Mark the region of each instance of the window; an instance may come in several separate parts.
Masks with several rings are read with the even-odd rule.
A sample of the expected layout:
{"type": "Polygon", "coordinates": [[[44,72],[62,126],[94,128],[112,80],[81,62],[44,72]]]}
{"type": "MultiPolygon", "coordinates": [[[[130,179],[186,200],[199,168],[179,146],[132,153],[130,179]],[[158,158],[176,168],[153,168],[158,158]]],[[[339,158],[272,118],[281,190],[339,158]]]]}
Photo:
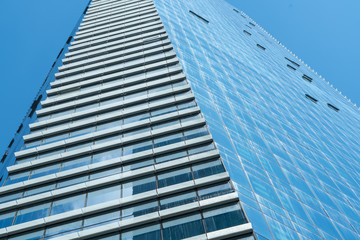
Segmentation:
{"type": "Polygon", "coordinates": [[[243,224],[247,222],[247,221],[239,205],[240,204],[233,204],[228,206],[217,209],[213,209],[205,211],[203,213],[205,221],[205,224],[208,232],[210,232],[230,227],[243,224]]]}
{"type": "Polygon", "coordinates": [[[293,64],[298,67],[300,67],[300,65],[294,61],[290,60],[290,59],[286,57],[284,58],[293,64]]]}
{"type": "Polygon", "coordinates": [[[4,228],[10,226],[11,226],[11,225],[13,221],[14,215],[15,217],[15,212],[13,212],[15,211],[11,212],[0,214],[0,228],[4,228]]]}
{"type": "Polygon", "coordinates": [[[136,205],[124,208],[123,210],[122,208],[122,218],[130,218],[137,217],[142,215],[151,213],[157,211],[158,211],[158,203],[157,201],[153,201],[145,204],[143,203],[136,205]]]}
{"type": "Polygon", "coordinates": [[[315,103],[319,102],[318,101],[318,100],[314,98],[307,94],[305,94],[306,98],[307,98],[315,103]]]}
{"type": "MultiPolygon", "coordinates": [[[[121,239],[124,240],[142,239],[155,240],[161,240],[161,234],[160,225],[157,224],[157,225],[141,227],[130,231],[122,232],[121,235],[121,239]]],[[[108,238],[111,239],[116,239],[114,238],[108,238]]]]}
{"type": "Polygon", "coordinates": [[[175,240],[180,239],[187,238],[199,235],[205,233],[200,214],[196,214],[194,215],[190,215],[169,221],[163,223],[163,233],[164,239],[171,239],[175,240]]]}
{"type": "Polygon", "coordinates": [[[192,180],[192,177],[190,168],[186,168],[182,169],[176,170],[173,171],[161,174],[158,175],[158,184],[159,188],[160,188],[176,184],[192,180]]]}
{"type": "Polygon", "coordinates": [[[189,12],[195,16],[199,18],[204,21],[204,22],[209,23],[209,21],[202,17],[190,10],[189,12]]]}
{"type": "Polygon", "coordinates": [[[121,185],[117,185],[115,186],[109,187],[101,189],[94,191],[88,193],[87,202],[87,206],[89,206],[105,202],[121,198],[121,185]]]}
{"type": "Polygon", "coordinates": [[[243,32],[249,35],[249,36],[253,35],[251,33],[245,30],[243,32]]]}
{"type": "Polygon", "coordinates": [[[20,209],[17,214],[14,224],[18,224],[34,220],[48,216],[50,207],[50,203],[46,203],[44,204],[40,204],[35,206],[29,207],[23,208],[25,209],[20,209]]]}
{"type": "Polygon", "coordinates": [[[304,79],[310,82],[314,81],[313,80],[312,78],[304,74],[302,77],[304,79]]]}
{"type": "Polygon", "coordinates": [[[263,50],[265,50],[267,49],[259,44],[256,45],[263,50]]]}
{"type": "Polygon", "coordinates": [[[332,109],[337,112],[339,111],[339,108],[336,107],[328,103],[328,105],[327,103],[328,107],[332,109]]]}
{"type": "Polygon", "coordinates": [[[292,66],[288,64],[287,63],[287,67],[295,71],[297,69],[292,66]]]}
{"type": "Polygon", "coordinates": [[[82,220],[78,220],[74,221],[69,221],[65,224],[62,223],[58,225],[52,226],[47,228],[46,231],[45,237],[53,236],[56,235],[56,237],[66,234],[70,234],[69,233],[80,229],[82,225],[82,220]]]}
{"type": "Polygon", "coordinates": [[[235,9],[232,9],[237,13],[239,13],[239,11],[235,9]]]}
{"type": "Polygon", "coordinates": [[[164,198],[160,200],[160,205],[161,209],[165,209],[174,207],[186,204],[193,202],[195,202],[197,199],[196,193],[194,191],[190,192],[184,193],[180,195],[178,194],[168,197],[164,198]]]}
{"type": "MultiPolygon", "coordinates": [[[[85,194],[81,194],[83,195],[80,195],[69,197],[62,199],[54,201],[52,207],[51,211],[51,215],[54,215],[66,212],[84,207],[85,203],[85,194]]],[[[49,203],[48,203],[49,205],[51,204],[49,203]]]]}
{"type": "Polygon", "coordinates": [[[220,160],[215,160],[217,161],[212,161],[204,163],[194,165],[193,168],[194,178],[196,179],[220,173],[225,171],[225,170],[220,160]]]}
{"type": "Polygon", "coordinates": [[[211,186],[207,186],[199,189],[198,192],[200,199],[204,199],[211,198],[217,196],[223,195],[228,193],[233,192],[232,186],[231,186],[229,182],[225,183],[224,183],[211,186]]]}
{"type": "Polygon", "coordinates": [[[255,26],[255,24],[251,22],[248,23],[252,26],[255,26]]]}

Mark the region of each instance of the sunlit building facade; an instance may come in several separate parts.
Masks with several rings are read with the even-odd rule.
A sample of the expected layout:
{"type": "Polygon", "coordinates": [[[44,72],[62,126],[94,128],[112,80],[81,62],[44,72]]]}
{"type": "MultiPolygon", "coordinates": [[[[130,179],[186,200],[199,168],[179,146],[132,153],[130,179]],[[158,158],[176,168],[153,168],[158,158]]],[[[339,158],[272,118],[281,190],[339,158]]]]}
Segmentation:
{"type": "Polygon", "coordinates": [[[358,109],[242,12],[221,0],[175,1],[153,0],[93,0],[85,10],[72,34],[65,45],[1,161],[0,216],[0,239],[173,239],[360,239],[360,163],[360,117],[358,109]]]}

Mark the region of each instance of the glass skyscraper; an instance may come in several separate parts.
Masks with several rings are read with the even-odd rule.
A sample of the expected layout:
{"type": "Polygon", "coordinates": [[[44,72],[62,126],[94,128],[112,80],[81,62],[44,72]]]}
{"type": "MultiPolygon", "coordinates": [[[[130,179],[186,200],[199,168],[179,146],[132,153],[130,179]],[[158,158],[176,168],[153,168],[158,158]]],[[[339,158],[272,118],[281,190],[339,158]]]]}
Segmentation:
{"type": "Polygon", "coordinates": [[[171,0],[93,0],[85,10],[72,34],[59,54],[33,103],[1,161],[0,216],[0,239],[196,239],[360,239],[360,138],[360,111],[338,92],[242,12],[221,0],[171,0]]]}

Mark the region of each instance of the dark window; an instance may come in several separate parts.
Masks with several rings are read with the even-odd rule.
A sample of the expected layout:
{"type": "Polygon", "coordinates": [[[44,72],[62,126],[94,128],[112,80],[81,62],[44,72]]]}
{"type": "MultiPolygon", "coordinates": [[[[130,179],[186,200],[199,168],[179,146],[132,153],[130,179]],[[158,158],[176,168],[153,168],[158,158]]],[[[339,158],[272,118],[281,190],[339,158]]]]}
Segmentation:
{"type": "Polygon", "coordinates": [[[67,41],[66,44],[69,44],[71,42],[72,38],[72,36],[70,36],[67,41]]]}
{"type": "Polygon", "coordinates": [[[18,134],[20,132],[23,126],[23,124],[21,124],[18,129],[17,132],[18,134]]]}
{"type": "Polygon", "coordinates": [[[255,24],[250,22],[249,23],[250,25],[255,26],[255,24]]]}
{"type": "Polygon", "coordinates": [[[340,110],[338,108],[328,103],[329,104],[327,104],[329,108],[333,109],[333,110],[338,112],[340,110]]]}
{"type": "Polygon", "coordinates": [[[310,82],[314,81],[313,80],[312,78],[304,74],[302,77],[304,79],[310,82]]]}
{"type": "Polygon", "coordinates": [[[248,25],[246,23],[246,26],[251,29],[253,29],[248,25]]]}
{"type": "Polygon", "coordinates": [[[239,13],[239,11],[235,9],[232,9],[236,12],[239,13]]]}
{"type": "Polygon", "coordinates": [[[293,61],[286,57],[284,58],[293,64],[298,67],[299,67],[301,66],[297,63],[293,61]]]}
{"type": "Polygon", "coordinates": [[[57,57],[57,60],[59,58],[64,49],[65,48],[62,48],[57,57]]]}
{"type": "Polygon", "coordinates": [[[244,33],[248,34],[249,36],[253,35],[251,33],[245,30],[244,29],[244,33]]]}
{"type": "Polygon", "coordinates": [[[8,146],[8,148],[10,148],[14,142],[14,139],[12,139],[8,146]]]}
{"type": "Polygon", "coordinates": [[[287,67],[293,70],[296,70],[294,67],[288,64],[287,63],[287,67]]]}
{"type": "Polygon", "coordinates": [[[204,21],[204,22],[209,23],[209,21],[197,14],[190,10],[189,12],[195,16],[199,18],[204,21]]]}
{"type": "Polygon", "coordinates": [[[259,44],[256,45],[263,50],[265,50],[267,49],[259,44]]]}
{"type": "Polygon", "coordinates": [[[305,94],[306,98],[307,98],[312,101],[316,103],[318,102],[318,100],[314,98],[307,94],[305,94]]]}
{"type": "Polygon", "coordinates": [[[3,156],[1,160],[1,162],[4,162],[8,154],[8,151],[6,151],[3,156]]]}

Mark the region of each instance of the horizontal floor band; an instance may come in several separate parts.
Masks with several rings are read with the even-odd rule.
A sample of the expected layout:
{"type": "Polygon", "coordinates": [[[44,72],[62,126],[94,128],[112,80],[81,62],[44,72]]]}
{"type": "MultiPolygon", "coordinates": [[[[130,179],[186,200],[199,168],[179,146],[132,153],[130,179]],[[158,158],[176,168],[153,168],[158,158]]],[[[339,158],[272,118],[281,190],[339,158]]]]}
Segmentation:
{"type": "MultiPolygon", "coordinates": [[[[160,54],[148,56],[144,58],[139,59],[135,59],[136,61],[125,62],[123,61],[117,64],[104,67],[99,69],[91,70],[87,72],[83,73],[77,73],[70,76],[64,76],[62,79],[59,72],[56,75],[57,79],[53,82],[52,86],[55,86],[61,83],[61,85],[65,85],[85,80],[92,78],[100,77],[114,73],[120,73],[128,70],[135,69],[138,67],[144,67],[144,65],[148,65],[153,63],[157,63],[165,61],[176,58],[177,60],[176,53],[172,50],[160,54]]],[[[127,57],[123,57],[123,59],[128,59],[127,57]]],[[[101,63],[97,63],[97,65],[101,65],[101,63]]]]}
{"type": "MultiPolygon", "coordinates": [[[[118,103],[109,104],[109,106],[98,107],[96,114],[91,110],[82,111],[82,114],[76,113],[65,116],[59,117],[52,119],[42,121],[40,122],[29,124],[31,131],[43,128],[56,125],[67,122],[75,120],[79,120],[86,117],[93,116],[93,119],[84,119],[83,124],[84,122],[84,127],[93,122],[106,118],[106,120],[110,120],[112,118],[107,118],[110,116],[114,118],[121,116],[125,117],[138,112],[145,112],[141,109],[151,110],[161,108],[172,105],[177,102],[183,102],[192,100],[195,96],[191,93],[182,96],[178,96],[174,99],[170,99],[158,102],[151,103],[147,103],[147,100],[142,97],[133,98],[136,100],[134,101],[127,101],[129,100],[122,101],[124,105],[118,105],[118,103]],[[142,103],[147,104],[138,107],[134,106],[131,110],[125,109],[118,113],[111,113],[112,110],[118,109],[125,106],[130,106],[136,104],[142,103]],[[96,116],[100,113],[105,113],[110,112],[109,116],[105,116],[105,115],[100,117],[96,116]]],[[[167,95],[155,95],[159,97],[167,95]]],[[[66,126],[58,126],[62,127],[66,128],[66,126]]],[[[170,96],[172,94],[169,92],[170,96]]]]}
{"type": "MultiPolygon", "coordinates": [[[[177,124],[176,129],[168,127],[163,128],[149,131],[149,132],[121,138],[96,145],[85,147],[67,152],[52,155],[52,156],[42,158],[7,167],[8,172],[10,173],[27,170],[27,169],[32,168],[43,166],[48,164],[60,162],[61,161],[96,153],[109,149],[120,147],[126,144],[130,144],[139,141],[144,140],[148,140],[153,138],[162,136],[167,133],[173,133],[178,131],[183,130],[191,129],[193,127],[205,125],[205,121],[202,119],[198,119],[201,121],[192,121],[186,122],[182,124],[177,124]]],[[[212,139],[210,134],[202,137],[205,142],[208,138],[212,139]]],[[[191,140],[185,140],[185,142],[192,141],[191,140]]],[[[154,151],[158,151],[155,148],[154,151]]]]}
{"type": "Polygon", "coordinates": [[[251,233],[253,232],[252,224],[250,223],[245,223],[247,224],[243,224],[236,226],[232,227],[216,231],[207,233],[207,239],[210,240],[218,240],[227,239],[233,237],[235,237],[251,233]]]}
{"type": "Polygon", "coordinates": [[[135,5],[129,6],[122,8],[118,8],[114,10],[109,10],[101,12],[103,13],[91,14],[86,14],[84,17],[82,22],[84,23],[91,22],[95,20],[102,19],[102,18],[114,15],[125,14],[130,11],[146,6],[154,6],[153,2],[151,1],[144,1],[143,3],[139,3],[135,5]]]}
{"type": "MultiPolygon", "coordinates": [[[[144,23],[159,19],[159,18],[158,14],[157,16],[149,17],[145,18],[135,21],[124,24],[111,27],[104,29],[97,30],[90,32],[89,32],[82,34],[77,33],[74,37],[75,40],[83,39],[94,36],[103,34],[109,32],[121,30],[132,27],[137,26],[144,23]]],[[[146,6],[148,5],[143,5],[146,6]]]]}
{"type": "Polygon", "coordinates": [[[144,83],[147,87],[152,87],[166,85],[167,82],[175,82],[186,79],[184,74],[178,70],[174,71],[174,74],[170,73],[166,70],[167,71],[159,72],[162,74],[158,74],[158,78],[155,74],[152,74],[151,78],[144,78],[144,76],[140,76],[136,78],[126,81],[116,81],[112,83],[111,82],[105,85],[100,84],[96,87],[91,88],[79,89],[52,98],[41,102],[43,109],[50,107],[55,106],[69,102],[84,99],[91,96],[103,94],[115,91],[116,90],[122,89],[124,93],[132,93],[139,92],[139,90],[133,88],[136,86],[142,87],[144,83]],[[160,85],[160,81],[164,81],[160,85]]]}
{"type": "MultiPolygon", "coordinates": [[[[95,32],[107,30],[114,28],[117,28],[123,25],[124,26],[131,23],[143,21],[149,18],[159,16],[154,8],[150,8],[150,12],[148,8],[143,11],[141,11],[136,14],[130,14],[126,17],[123,16],[116,21],[109,22],[105,24],[100,24],[97,26],[89,26],[89,27],[78,30],[77,35],[82,35],[95,32]]],[[[70,52],[70,47],[69,50],[70,52]]]]}
{"type": "MultiPolygon", "coordinates": [[[[132,180],[154,175],[155,174],[185,166],[218,157],[218,155],[209,156],[209,155],[200,154],[197,156],[192,156],[179,159],[167,162],[156,164],[152,166],[145,167],[138,169],[121,173],[116,174],[101,178],[77,184],[43,193],[38,194],[20,199],[0,204],[0,212],[9,211],[13,209],[20,208],[30,205],[38,204],[41,202],[48,201],[70,195],[81,193],[88,190],[95,189],[106,186],[114,184],[128,182],[132,180]]],[[[225,172],[211,176],[221,175],[223,179],[224,178],[228,177],[228,173],[226,172],[225,172]]],[[[160,188],[159,191],[163,191],[160,188]]]]}
{"type": "MultiPolygon", "coordinates": [[[[116,3],[120,2],[118,1],[120,0],[105,0],[99,1],[93,0],[89,6],[89,8],[97,7],[102,6],[110,5],[116,3]]],[[[125,0],[123,0],[123,2],[128,2],[125,0]]],[[[134,1],[132,0],[127,0],[130,1],[134,1]]]]}
{"type": "MultiPolygon", "coordinates": [[[[136,26],[124,29],[108,32],[94,36],[90,36],[86,38],[82,39],[73,39],[75,40],[71,42],[72,45],[81,44],[93,41],[97,41],[104,40],[107,38],[109,38],[120,35],[121,34],[125,34],[136,30],[140,30],[157,24],[161,24],[162,26],[162,22],[158,19],[150,22],[143,23],[136,26]]],[[[65,55],[66,57],[68,53],[65,53],[65,55]]]]}
{"type": "Polygon", "coordinates": [[[82,27],[81,26],[78,28],[78,32],[77,34],[79,35],[96,31],[101,30],[107,28],[114,27],[123,24],[125,24],[143,19],[144,19],[150,16],[156,16],[158,15],[155,9],[155,8],[149,6],[144,9],[141,8],[127,12],[127,14],[126,15],[122,14],[119,16],[112,16],[112,18],[104,20],[100,22],[96,22],[82,27]]]}
{"type": "Polygon", "coordinates": [[[108,10],[112,10],[113,11],[122,9],[130,7],[136,5],[142,4],[151,1],[144,1],[146,0],[140,1],[141,0],[137,0],[133,1],[121,1],[107,6],[89,7],[87,13],[86,11],[86,16],[96,15],[104,13],[108,11],[108,10]]]}
{"type": "MultiPolygon", "coordinates": [[[[69,76],[82,73],[89,71],[96,70],[96,69],[109,67],[113,65],[122,63],[126,63],[129,61],[131,61],[139,59],[145,59],[150,57],[150,56],[162,53],[166,54],[165,53],[172,50],[172,48],[171,44],[168,44],[168,45],[156,47],[139,52],[131,53],[120,56],[110,59],[106,59],[102,61],[93,63],[89,63],[85,65],[80,66],[70,69],[63,69],[58,73],[55,74],[57,79],[63,78],[69,76]]],[[[161,39],[165,39],[160,36],[161,35],[152,36],[154,40],[161,39]]],[[[161,44],[163,42],[157,42],[161,44]]],[[[140,49],[143,47],[139,48],[140,49]]]]}
{"type": "MultiPolygon", "coordinates": [[[[152,158],[161,155],[170,151],[174,152],[195,146],[208,143],[208,138],[206,141],[194,142],[194,141],[183,144],[174,144],[166,145],[167,149],[163,147],[159,149],[159,151],[154,152],[150,150],[143,151],[138,153],[125,156],[119,157],[96,163],[71,169],[57,173],[53,173],[48,175],[29,180],[24,181],[1,187],[0,190],[0,195],[8,194],[9,193],[18,191],[22,191],[26,189],[35,187],[74,177],[85,174],[89,174],[101,170],[118,167],[124,164],[128,164],[134,162],[144,159],[152,158]]],[[[185,157],[181,158],[182,160],[177,159],[167,162],[168,164],[163,164],[162,167],[164,170],[167,166],[171,168],[172,164],[180,161],[186,163],[188,162],[203,161],[213,158],[220,157],[219,152],[217,149],[193,155],[189,157],[185,157]],[[190,160],[183,160],[188,159],[190,160]]]]}
{"type": "Polygon", "coordinates": [[[55,106],[50,106],[37,111],[37,116],[39,117],[50,114],[56,112],[66,111],[68,109],[72,109],[76,107],[80,107],[99,102],[120,97],[131,94],[144,91],[144,90],[151,89],[171,84],[185,79],[185,75],[181,74],[179,76],[167,77],[135,85],[127,87],[120,88],[116,88],[111,91],[101,92],[92,92],[95,94],[90,94],[85,92],[85,97],[79,96],[76,100],[70,101],[63,103],[59,102],[58,104],[52,104],[55,106]]]}
{"type": "Polygon", "coordinates": [[[162,46],[171,45],[170,41],[167,36],[164,29],[159,25],[153,26],[157,30],[141,33],[137,36],[124,39],[118,41],[123,41],[120,48],[119,46],[105,48],[101,49],[69,58],[63,59],[63,66],[59,67],[59,71],[61,72],[65,70],[81,67],[85,66],[89,64],[101,62],[107,60],[113,59],[120,56],[124,56],[140,52],[154,48],[162,46]]]}
{"type": "MultiPolygon", "coordinates": [[[[83,40],[77,40],[73,41],[70,47],[68,48],[72,50],[72,51],[87,47],[92,46],[98,45],[102,43],[110,42],[124,38],[127,38],[132,36],[136,36],[141,35],[138,33],[145,32],[145,29],[143,32],[144,27],[141,28],[137,28],[133,30],[133,29],[119,32],[116,34],[111,34],[111,36],[106,36],[99,38],[83,40]]],[[[155,24],[152,24],[147,27],[150,30],[155,27],[151,27],[155,24]]],[[[163,27],[162,23],[157,24],[162,26],[160,27],[163,27]]],[[[151,12],[154,10],[149,10],[146,12],[151,12]]]]}
{"type": "Polygon", "coordinates": [[[112,9],[112,7],[120,5],[125,6],[134,3],[140,2],[144,2],[144,0],[121,0],[123,1],[118,1],[101,5],[99,6],[90,5],[87,13],[94,13],[98,11],[100,11],[106,9],[112,9]]]}
{"type": "MultiPolygon", "coordinates": [[[[139,26],[128,29],[125,31],[119,31],[109,36],[105,36],[104,38],[90,38],[89,40],[81,42],[81,45],[87,47],[85,48],[90,49],[94,47],[103,46],[103,47],[89,51],[74,55],[69,53],[65,53],[65,57],[66,58],[62,59],[63,64],[67,64],[84,60],[105,54],[114,52],[121,51],[134,47],[140,46],[139,42],[145,42],[146,44],[148,38],[152,38],[153,36],[158,34],[162,34],[166,35],[163,26],[159,20],[149,23],[143,24],[139,26]],[[93,41],[94,43],[93,47],[92,45],[87,46],[85,45],[91,44],[93,41]],[[116,44],[112,46],[107,46],[113,43],[116,42],[116,44]],[[111,41],[105,41],[108,37],[111,41]],[[128,34],[132,36],[128,37],[128,34]],[[160,32],[156,31],[162,31],[160,32]],[[124,38],[121,37],[124,36],[124,38]]],[[[81,49],[79,50],[85,50],[81,49]]]]}
{"type": "MultiPolygon", "coordinates": [[[[139,45],[138,41],[146,42],[149,34],[149,36],[158,35],[156,34],[152,34],[147,31],[148,35],[142,36],[140,34],[135,36],[129,37],[125,37],[129,34],[131,34],[135,31],[144,30],[148,30],[151,26],[151,28],[160,27],[161,23],[159,19],[155,19],[155,20],[149,23],[144,23],[132,28],[126,29],[115,34],[110,37],[104,37],[100,42],[100,39],[94,40],[89,40],[100,44],[95,44],[90,46],[74,49],[72,51],[65,54],[65,59],[72,59],[74,62],[77,56],[77,60],[85,54],[88,58],[92,56],[97,56],[93,53],[103,53],[109,51],[109,48],[114,51],[117,50],[122,50],[128,48],[131,46],[135,46],[139,45]],[[108,38],[113,39],[118,37],[123,36],[126,38],[120,38],[119,40],[109,41],[102,41],[108,38]],[[127,43],[130,46],[122,46],[127,43]]],[[[167,36],[166,32],[162,31],[162,36],[167,36]]],[[[80,46],[85,46],[84,43],[80,46]]],[[[84,42],[88,44],[89,41],[84,42]]]]}
{"type": "MultiPolygon", "coordinates": [[[[24,142],[28,142],[47,137],[52,136],[58,135],[64,133],[77,130],[85,127],[89,127],[98,124],[110,122],[114,120],[121,119],[125,117],[144,112],[148,111],[147,107],[146,109],[142,108],[143,109],[133,109],[133,110],[115,114],[111,116],[102,117],[98,117],[95,119],[84,121],[78,123],[74,123],[64,126],[52,129],[34,133],[24,136],[24,142]]],[[[169,120],[177,118],[195,114],[200,112],[199,106],[186,109],[170,113],[155,117],[151,117],[149,121],[152,123],[156,122],[157,123],[163,121],[164,118],[169,120]]],[[[140,125],[144,122],[149,122],[145,119],[140,121],[137,123],[130,123],[134,125],[138,124],[140,125]]]]}
{"type": "Polygon", "coordinates": [[[184,115],[179,112],[176,114],[168,114],[152,118],[146,119],[132,123],[126,124],[122,126],[119,126],[92,133],[87,134],[63,140],[37,147],[17,152],[15,156],[20,157],[25,153],[27,155],[32,153],[30,152],[36,152],[38,153],[71,146],[92,140],[95,140],[100,138],[104,138],[115,134],[119,134],[143,127],[164,122],[169,121],[175,117],[177,118],[184,115]]]}
{"type": "MultiPolygon", "coordinates": [[[[145,103],[151,100],[165,97],[190,90],[190,85],[181,86],[145,95],[123,100],[113,103],[108,104],[103,106],[100,106],[79,112],[71,113],[63,116],[59,116],[51,119],[39,122],[33,123],[29,125],[32,130],[40,128],[44,128],[46,126],[56,125],[62,123],[67,122],[71,120],[82,119],[82,118],[94,116],[99,114],[109,112],[123,108],[138,105],[142,103],[145,103]]],[[[174,101],[174,99],[171,100],[174,101]]]]}
{"type": "Polygon", "coordinates": [[[167,67],[160,71],[152,72],[148,72],[140,76],[135,76],[129,79],[122,79],[122,81],[116,81],[112,82],[110,81],[105,84],[101,82],[97,84],[97,88],[92,87],[92,88],[82,87],[80,83],[76,83],[71,85],[47,90],[47,95],[52,96],[61,94],[57,97],[48,98],[41,102],[42,107],[47,107],[58,104],[70,101],[89,96],[94,95],[97,93],[107,92],[113,89],[116,89],[128,87],[158,79],[163,79],[167,77],[173,78],[177,75],[183,75],[185,79],[185,77],[180,66],[169,69],[167,67]],[[73,91],[73,93],[69,93],[73,91]]]}
{"type": "MultiPolygon", "coordinates": [[[[100,37],[96,37],[83,40],[76,40],[72,42],[72,49],[75,50],[84,48],[101,44],[108,42],[112,42],[118,40],[126,38],[135,37],[142,37],[141,35],[146,33],[150,33],[150,34],[155,31],[162,29],[164,29],[162,23],[161,25],[161,21],[158,20],[147,24],[141,25],[140,29],[139,27],[134,28],[126,29],[126,31],[121,31],[111,32],[111,34],[105,34],[104,36],[100,37]]],[[[63,61],[66,60],[65,58],[63,61]]]]}
{"type": "MultiPolygon", "coordinates": [[[[103,212],[121,207],[124,207],[155,198],[161,196],[166,196],[171,194],[174,190],[181,191],[188,190],[207,185],[204,181],[198,181],[198,185],[192,181],[184,184],[178,184],[171,186],[173,188],[168,191],[163,191],[160,193],[156,190],[150,191],[122,199],[110,201],[92,206],[79,209],[56,215],[43,218],[25,223],[12,226],[6,228],[0,229],[0,237],[2,237],[20,233],[55,224],[68,221],[87,216],[103,212]]],[[[221,205],[232,202],[239,202],[238,197],[236,193],[228,193],[230,194],[223,195],[208,199],[202,200],[195,202],[196,206],[192,203],[168,209],[162,210],[156,213],[157,218],[155,221],[159,221],[162,218],[170,218],[180,214],[178,213],[184,211],[187,213],[221,205]]],[[[154,216],[154,213],[150,213],[145,215],[122,221],[123,229],[143,225],[145,220],[152,222],[154,221],[150,216],[154,216]],[[124,224],[127,220],[131,224],[124,224]]],[[[213,183],[223,181],[224,177],[217,177],[211,181],[213,183]]],[[[88,229],[91,230],[95,229],[95,233],[97,230],[104,231],[103,227],[88,229]]],[[[65,239],[71,239],[71,235],[64,235],[65,239]]],[[[82,234],[90,234],[86,229],[82,234]]]]}
{"type": "MultiPolygon", "coordinates": [[[[89,153],[95,151],[100,151],[105,149],[110,148],[114,145],[117,146],[122,146],[126,144],[130,144],[132,142],[140,141],[148,139],[154,137],[160,136],[164,134],[168,134],[189,128],[200,126],[205,124],[205,120],[203,118],[176,124],[172,126],[154,130],[152,130],[131,136],[120,138],[122,139],[106,142],[101,144],[93,145],[90,147],[85,147],[80,149],[89,153]],[[104,147],[98,147],[98,145],[102,146],[104,147]]],[[[57,149],[65,147],[70,140],[66,141],[61,141],[54,143],[38,147],[32,148],[26,150],[15,152],[16,158],[22,158],[39,154],[48,152],[48,151],[57,149]]],[[[68,156],[70,159],[72,155],[79,155],[79,151],[77,150],[66,152],[61,155],[68,156]]],[[[41,159],[53,159],[53,156],[49,156],[41,159]]],[[[57,153],[53,155],[58,155],[57,153]]]]}
{"type": "Polygon", "coordinates": [[[148,13],[156,13],[156,9],[152,6],[147,6],[149,7],[146,7],[129,11],[126,14],[112,15],[102,19],[95,20],[91,22],[83,23],[79,26],[79,30],[88,29],[92,27],[97,27],[106,25],[121,21],[127,19],[131,18],[140,14],[142,15],[148,13]]]}
{"type": "MultiPolygon", "coordinates": [[[[168,44],[172,47],[169,39],[163,39],[165,40],[151,42],[149,41],[144,44],[138,46],[134,46],[133,43],[127,43],[132,47],[127,47],[127,46],[123,49],[115,52],[89,58],[80,60],[75,62],[64,63],[64,65],[58,68],[60,72],[85,66],[92,64],[101,62],[117,58],[123,56],[129,55],[160,47],[166,47],[168,44]]],[[[139,38],[142,38],[145,34],[145,38],[148,38],[157,40],[158,36],[165,33],[164,29],[160,29],[157,31],[151,32],[139,35],[139,38]]],[[[138,39],[139,42],[141,39],[138,39]]]]}
{"type": "Polygon", "coordinates": [[[114,4],[112,3],[116,3],[119,1],[117,0],[106,0],[98,1],[94,0],[89,6],[90,7],[95,7],[105,5],[114,4]]]}
{"type": "Polygon", "coordinates": [[[51,87],[54,88],[63,87],[69,85],[76,86],[74,85],[80,86],[78,85],[82,86],[93,85],[97,83],[101,83],[113,80],[115,80],[132,76],[150,71],[156,70],[173,65],[179,64],[179,60],[175,55],[175,57],[161,61],[160,62],[150,63],[146,65],[136,67],[118,72],[112,73],[106,75],[95,77],[91,79],[86,79],[75,81],[64,81],[67,79],[61,79],[50,83],[51,87]]]}
{"type": "MultiPolygon", "coordinates": [[[[191,203],[184,205],[164,210],[161,210],[157,213],[152,213],[145,215],[126,220],[121,221],[82,231],[75,233],[68,234],[54,239],[58,240],[77,239],[90,239],[110,233],[120,231],[124,231],[131,228],[138,227],[144,225],[158,222],[164,219],[170,219],[174,217],[179,217],[184,214],[190,214],[201,210],[223,205],[227,203],[238,202],[238,198],[233,194],[232,193],[225,195],[199,201],[200,202],[191,203]]],[[[247,225],[240,229],[243,230],[245,229],[249,230],[246,232],[252,232],[252,229],[248,229],[252,226],[247,225]]],[[[236,235],[242,235],[246,231],[241,231],[236,235]]],[[[226,233],[227,228],[222,230],[224,230],[222,233],[226,233]]],[[[221,233],[217,233],[215,234],[219,237],[221,233]]],[[[225,239],[223,238],[215,238],[218,239],[225,239]]]]}
{"type": "Polygon", "coordinates": [[[123,14],[125,15],[128,12],[137,9],[141,8],[144,6],[151,5],[149,6],[154,6],[153,2],[148,0],[143,0],[145,1],[137,2],[127,2],[130,4],[123,6],[118,6],[112,9],[108,9],[104,11],[96,13],[86,13],[84,17],[82,22],[85,23],[100,19],[109,16],[123,14]]]}
{"type": "MultiPolygon", "coordinates": [[[[116,48],[118,49],[111,52],[122,52],[135,47],[144,48],[144,46],[138,43],[145,43],[145,45],[153,44],[153,42],[148,41],[155,36],[163,35],[161,36],[167,36],[166,32],[162,24],[155,22],[155,24],[123,33],[118,34],[104,39],[100,39],[86,42],[74,46],[74,49],[79,50],[83,50],[102,45],[105,47],[100,49],[92,51],[95,52],[100,53],[100,51],[104,52],[108,52],[108,44],[110,43],[117,42],[116,46],[122,45],[122,48],[116,48]]],[[[81,61],[85,61],[92,62],[92,58],[99,57],[107,57],[102,55],[97,55],[91,54],[84,59],[84,54],[79,54],[79,55],[71,57],[64,58],[62,61],[64,66],[59,67],[59,70],[64,70],[62,69],[68,68],[73,65],[80,65],[81,61]]]]}

